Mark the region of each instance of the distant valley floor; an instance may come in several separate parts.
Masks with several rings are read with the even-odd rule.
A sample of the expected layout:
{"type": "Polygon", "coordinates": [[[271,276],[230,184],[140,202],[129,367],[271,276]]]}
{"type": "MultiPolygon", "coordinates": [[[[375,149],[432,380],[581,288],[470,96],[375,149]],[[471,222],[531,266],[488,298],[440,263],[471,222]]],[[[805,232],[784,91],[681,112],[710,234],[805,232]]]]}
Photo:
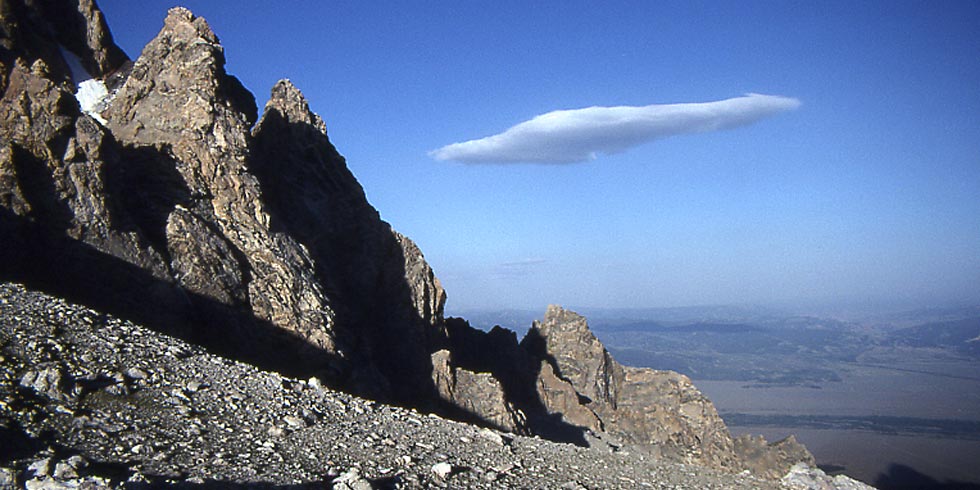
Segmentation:
{"type": "Polygon", "coordinates": [[[713,401],[734,434],[751,433],[764,435],[771,440],[793,434],[808,447],[825,469],[839,471],[883,489],[908,488],[980,488],[980,419],[980,368],[972,359],[951,359],[932,352],[903,352],[890,358],[884,366],[865,363],[841,363],[836,367],[842,379],[801,386],[770,385],[741,381],[695,380],[695,384],[713,401]]]}
{"type": "MultiPolygon", "coordinates": [[[[844,320],[786,314],[759,308],[731,307],[694,307],[638,310],[580,309],[589,319],[590,326],[617,360],[627,365],[674,370],[687,375],[711,399],[734,434],[753,433],[774,441],[795,433],[827,470],[842,472],[884,489],[980,489],[980,397],[980,308],[924,310],[857,320],[844,320]]],[[[534,312],[510,311],[500,312],[466,313],[482,329],[498,324],[520,331],[529,324],[534,312]]]]}

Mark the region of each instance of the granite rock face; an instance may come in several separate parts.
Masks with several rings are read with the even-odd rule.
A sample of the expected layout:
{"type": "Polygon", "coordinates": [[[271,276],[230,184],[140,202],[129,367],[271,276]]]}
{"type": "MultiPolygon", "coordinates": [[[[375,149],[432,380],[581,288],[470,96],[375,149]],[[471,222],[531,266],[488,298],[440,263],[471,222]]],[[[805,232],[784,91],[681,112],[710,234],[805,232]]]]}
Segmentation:
{"type": "Polygon", "coordinates": [[[123,154],[149,168],[146,173],[159,172],[167,175],[168,189],[160,185],[128,186],[132,191],[148,193],[166,226],[161,230],[157,221],[149,218],[143,223],[169,261],[171,276],[179,288],[216,305],[219,313],[227,307],[294,334],[310,344],[311,348],[333,352],[337,349],[329,330],[333,323],[333,312],[320,284],[312,277],[314,259],[290,235],[272,232],[270,213],[266,210],[257,178],[248,169],[250,128],[256,117],[254,100],[238,81],[225,73],[223,50],[206,22],[180,7],[170,10],[161,31],[145,48],[103,115],[123,154]]]}
{"type": "Polygon", "coordinates": [[[101,306],[137,309],[164,322],[181,322],[186,298],[165,282],[169,275],[164,257],[150,246],[145,233],[133,225],[134,213],[119,203],[124,191],[116,186],[115,170],[121,166],[119,148],[111,134],[90,116],[81,113],[74,95],[73,75],[65,57],[72,56],[86,60],[82,64],[95,73],[107,77],[129,61],[111,41],[100,15],[91,3],[3,1],[0,5],[2,32],[0,43],[0,226],[5,242],[0,249],[0,275],[30,279],[32,283],[63,294],[76,290],[101,306]],[[126,272],[101,278],[94,270],[113,270],[117,265],[126,272]],[[139,291],[140,299],[123,294],[108,300],[116,291],[139,291]]]}
{"type": "Polygon", "coordinates": [[[337,333],[348,346],[367,356],[355,364],[377,366],[399,399],[415,398],[431,389],[429,346],[440,333],[445,293],[417,246],[380,219],[377,211],[368,203],[363,190],[329,140],[323,120],[311,111],[305,98],[293,84],[284,80],[275,85],[261,119],[252,132],[254,137],[249,167],[255,174],[272,218],[272,228],[293,237],[315,258],[313,271],[317,280],[330,295],[337,317],[337,333]]]}
{"type": "Polygon", "coordinates": [[[626,376],[623,367],[614,361],[612,357],[601,343],[590,331],[585,318],[573,312],[565,310],[558,306],[552,305],[548,309],[542,322],[535,322],[528,334],[522,342],[531,353],[549,362],[558,376],[570,382],[586,403],[615,409],[619,398],[619,390],[626,376]]]}
{"type": "Polygon", "coordinates": [[[615,435],[625,442],[646,448],[658,456],[684,462],[714,467],[736,469],[740,468],[728,430],[712,405],[693,385],[687,377],[674,372],[624,367],[616,362],[590,330],[584,317],[556,306],[549,306],[543,321],[534,324],[523,342],[532,353],[550,364],[558,377],[569,382],[580,396],[580,401],[603,421],[604,430],[615,435]]]}
{"type": "MultiPolygon", "coordinates": [[[[372,399],[420,408],[518,433],[615,450],[628,446],[668,460],[779,478],[795,461],[806,461],[810,454],[792,440],[773,447],[757,439],[733,441],[710,402],[684,377],[675,373],[625,367],[616,362],[576,314],[553,306],[521,342],[508,330],[477,331],[463,320],[442,318],[446,294],[418,247],[383,221],[327,136],[326,125],[295,86],[285,79],[275,85],[259,119],[255,99],[224,67],[224,51],[207,22],[183,8],[171,8],[160,31],[133,63],[113,42],[101,13],[91,0],[0,0],[0,281],[13,280],[178,337],[228,357],[293,376],[312,377],[372,399]],[[82,103],[80,83],[91,78],[107,89],[97,104],[82,103]]],[[[75,396],[64,390],[68,380],[54,371],[39,371],[25,378],[25,387],[54,398],[75,396]]]]}
{"type": "Polygon", "coordinates": [[[432,353],[433,378],[441,399],[459,409],[461,418],[468,418],[510,431],[517,431],[526,426],[523,413],[515,408],[507,399],[500,382],[490,373],[479,373],[464,369],[453,365],[451,352],[445,349],[432,353]]]}
{"type": "MultiPolygon", "coordinates": [[[[0,63],[9,68],[17,58],[28,60],[44,59],[48,62],[53,78],[60,81],[73,76],[63,53],[69,52],[79,59],[82,68],[92,77],[108,79],[129,61],[127,56],[114,42],[101,12],[93,0],[1,0],[0,8],[0,63]]],[[[75,84],[83,81],[74,79],[75,84]]]]}

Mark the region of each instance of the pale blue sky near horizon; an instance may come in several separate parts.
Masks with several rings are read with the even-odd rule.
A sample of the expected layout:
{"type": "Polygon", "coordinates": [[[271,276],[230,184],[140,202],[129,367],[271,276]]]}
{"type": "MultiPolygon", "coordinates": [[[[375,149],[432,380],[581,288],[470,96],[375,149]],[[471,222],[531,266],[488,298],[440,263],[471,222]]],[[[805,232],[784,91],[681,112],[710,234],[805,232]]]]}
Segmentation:
{"type": "MultiPolygon", "coordinates": [[[[260,109],[277,79],[291,78],[325,120],[330,137],[384,219],[417,242],[449,294],[448,312],[484,308],[542,308],[551,303],[588,307],[652,307],[723,304],[910,308],[980,302],[980,1],[871,2],[511,2],[234,2],[193,0],[180,3],[208,21],[224,45],[228,70],[255,94],[260,109]],[[579,163],[479,164],[435,160],[430,152],[452,143],[488,137],[550,111],[591,107],[714,102],[749,93],[797,98],[802,105],[733,129],[668,137],[579,163]]],[[[99,0],[116,41],[133,58],[158,31],[172,1],[99,0]]]]}

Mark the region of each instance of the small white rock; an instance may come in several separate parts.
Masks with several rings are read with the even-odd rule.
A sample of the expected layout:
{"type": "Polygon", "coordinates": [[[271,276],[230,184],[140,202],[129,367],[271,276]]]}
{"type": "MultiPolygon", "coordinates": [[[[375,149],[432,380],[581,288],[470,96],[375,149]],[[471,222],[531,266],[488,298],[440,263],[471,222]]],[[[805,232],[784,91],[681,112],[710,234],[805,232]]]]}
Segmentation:
{"type": "Polygon", "coordinates": [[[39,460],[35,461],[28,466],[28,471],[39,477],[48,476],[51,470],[51,462],[49,458],[44,458],[39,460]]]}
{"type": "Polygon", "coordinates": [[[500,446],[504,446],[504,440],[502,436],[496,432],[492,430],[484,428],[479,433],[480,437],[493,443],[500,446]]]}
{"type": "Polygon", "coordinates": [[[283,418],[287,425],[293,428],[306,428],[306,421],[299,417],[292,416],[288,415],[283,418]]]}
{"type": "Polygon", "coordinates": [[[431,470],[438,478],[444,479],[448,477],[452,472],[453,468],[451,464],[444,462],[434,464],[431,468],[431,470]]]}

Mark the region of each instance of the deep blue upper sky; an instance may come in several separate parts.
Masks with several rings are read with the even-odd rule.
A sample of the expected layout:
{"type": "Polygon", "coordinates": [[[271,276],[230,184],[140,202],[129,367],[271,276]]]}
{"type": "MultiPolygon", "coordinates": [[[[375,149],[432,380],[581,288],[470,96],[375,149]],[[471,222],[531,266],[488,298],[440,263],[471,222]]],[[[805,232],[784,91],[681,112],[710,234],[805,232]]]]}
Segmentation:
{"type": "MultiPolygon", "coordinates": [[[[806,307],[828,305],[908,307],[980,301],[980,1],[869,2],[532,2],[261,2],[184,1],[184,5],[207,19],[225,46],[228,71],[241,79],[263,105],[276,79],[291,78],[326,122],[330,136],[384,218],[419,244],[449,293],[449,310],[492,307],[542,308],[547,305],[631,307],[745,303],[806,307]],[[733,129],[668,137],[580,163],[478,164],[435,160],[428,152],[452,143],[484,138],[550,111],[591,107],[710,102],[739,97],[749,92],[796,98],[803,105],[733,129]]],[[[100,0],[115,39],[132,58],[158,32],[171,1],[100,0]]]]}

